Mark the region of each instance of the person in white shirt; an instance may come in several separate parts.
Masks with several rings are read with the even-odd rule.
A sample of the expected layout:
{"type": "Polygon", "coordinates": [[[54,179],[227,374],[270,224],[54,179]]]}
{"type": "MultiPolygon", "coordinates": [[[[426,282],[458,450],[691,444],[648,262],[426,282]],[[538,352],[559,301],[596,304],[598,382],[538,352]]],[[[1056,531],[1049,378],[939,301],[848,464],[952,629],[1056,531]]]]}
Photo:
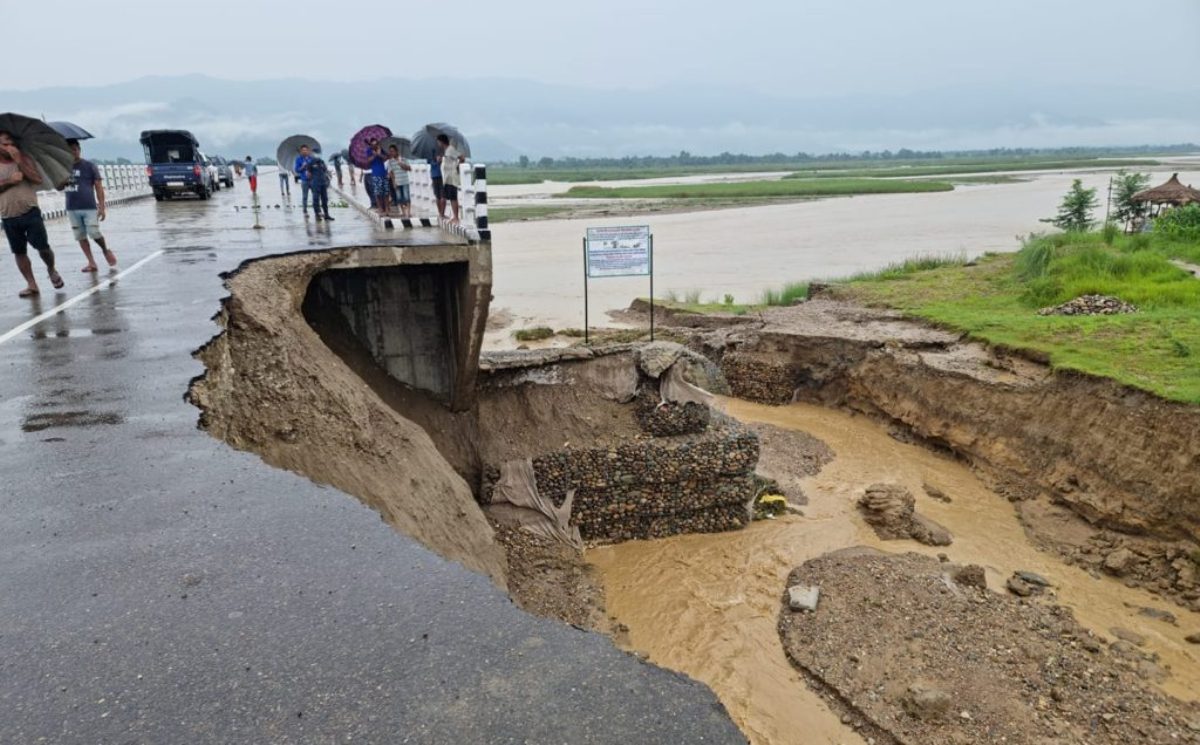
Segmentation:
{"type": "Polygon", "coordinates": [[[452,223],[458,223],[460,219],[460,207],[458,197],[458,192],[461,185],[461,178],[459,170],[459,164],[465,161],[465,157],[451,144],[448,136],[440,133],[437,137],[439,148],[442,152],[441,168],[443,179],[443,192],[445,200],[450,203],[453,215],[452,223]]]}
{"type": "Polygon", "coordinates": [[[402,218],[411,218],[410,176],[411,166],[400,156],[397,146],[391,145],[388,150],[389,154],[387,170],[392,187],[393,203],[399,205],[402,218]]]}

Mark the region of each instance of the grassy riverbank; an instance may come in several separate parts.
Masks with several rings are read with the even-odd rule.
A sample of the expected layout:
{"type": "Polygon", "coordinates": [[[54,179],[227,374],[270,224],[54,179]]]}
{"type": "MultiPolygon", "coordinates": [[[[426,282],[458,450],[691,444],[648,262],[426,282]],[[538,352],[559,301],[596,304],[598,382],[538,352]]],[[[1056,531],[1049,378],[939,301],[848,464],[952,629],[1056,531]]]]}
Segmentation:
{"type": "Polygon", "coordinates": [[[1036,352],[1056,368],[1102,376],[1179,401],[1200,404],[1200,280],[1170,263],[1169,258],[1200,264],[1200,243],[1172,241],[1144,236],[1119,236],[1108,246],[1100,234],[1046,236],[1027,241],[1019,253],[987,256],[969,265],[956,257],[932,257],[853,278],[835,287],[836,294],[862,303],[892,307],[991,344],[1036,352]],[[1140,307],[1138,313],[1109,316],[1038,316],[1037,309],[1058,304],[1084,294],[1111,294],[1140,307]]]}
{"type": "Polygon", "coordinates": [[[795,173],[797,178],[858,176],[869,177],[949,175],[967,173],[1025,171],[1051,169],[1131,167],[1157,165],[1159,161],[1147,158],[1049,157],[951,157],[934,159],[858,160],[783,161],[775,162],[652,167],[633,165],[626,167],[521,167],[506,165],[489,167],[489,183],[493,185],[534,184],[546,181],[569,182],[623,180],[675,177],[704,174],[775,172],[795,173]]]}
{"type": "Polygon", "coordinates": [[[822,179],[731,182],[678,185],[664,185],[617,187],[575,186],[560,196],[578,198],[645,199],[732,198],[743,199],[758,199],[770,197],[811,197],[901,193],[940,192],[954,190],[949,182],[920,180],[853,178],[822,179]]]}

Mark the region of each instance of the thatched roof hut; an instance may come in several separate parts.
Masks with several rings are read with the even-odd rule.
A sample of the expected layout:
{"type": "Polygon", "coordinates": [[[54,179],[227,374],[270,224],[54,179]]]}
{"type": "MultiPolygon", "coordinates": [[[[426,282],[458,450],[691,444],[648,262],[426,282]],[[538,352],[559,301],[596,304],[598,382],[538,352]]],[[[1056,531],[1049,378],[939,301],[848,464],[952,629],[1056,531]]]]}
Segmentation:
{"type": "Polygon", "coordinates": [[[1179,182],[1177,172],[1164,184],[1138,192],[1131,197],[1134,202],[1146,202],[1152,204],[1169,204],[1175,206],[1180,206],[1192,203],[1200,203],[1200,190],[1185,185],[1179,182]]]}

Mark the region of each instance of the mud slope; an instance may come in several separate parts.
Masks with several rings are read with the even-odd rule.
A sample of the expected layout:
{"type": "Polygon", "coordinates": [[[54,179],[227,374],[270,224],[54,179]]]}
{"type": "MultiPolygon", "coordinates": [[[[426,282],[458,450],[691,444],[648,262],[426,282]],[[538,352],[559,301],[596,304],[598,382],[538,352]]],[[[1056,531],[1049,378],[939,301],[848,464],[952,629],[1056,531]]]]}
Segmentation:
{"type": "Polygon", "coordinates": [[[255,452],[271,465],[291,470],[355,496],[379,512],[388,523],[447,558],[456,560],[505,586],[505,556],[465,481],[438,451],[424,430],[391,409],[317,336],[300,311],[311,277],[344,257],[343,251],[283,255],[249,262],[225,280],[231,292],[216,319],[225,331],[196,353],[208,372],[193,383],[187,398],[201,409],[201,427],[238,449],[255,452]]]}
{"type": "Polygon", "coordinates": [[[902,319],[895,313],[820,298],[798,306],[768,311],[758,326],[712,330],[695,336],[692,344],[720,363],[737,398],[776,404],[799,400],[841,407],[892,423],[896,437],[916,439],[963,457],[999,492],[1012,499],[1035,538],[1073,562],[1171,596],[1184,605],[1200,611],[1200,407],[1170,402],[1107,380],[1069,373],[1053,373],[1046,365],[961,340],[959,336],[902,319]]]}
{"type": "Polygon", "coordinates": [[[769,403],[796,398],[843,405],[900,422],[921,438],[946,446],[1021,488],[1046,491],[1095,524],[1131,532],[1200,540],[1200,408],[1171,402],[1101,379],[1069,374],[1052,374],[1045,365],[996,354],[978,345],[959,342],[957,336],[908,323],[888,313],[820,300],[768,315],[765,327],[752,333],[726,332],[722,353],[736,396],[769,403]],[[773,386],[764,386],[754,379],[775,381],[773,386]]]}

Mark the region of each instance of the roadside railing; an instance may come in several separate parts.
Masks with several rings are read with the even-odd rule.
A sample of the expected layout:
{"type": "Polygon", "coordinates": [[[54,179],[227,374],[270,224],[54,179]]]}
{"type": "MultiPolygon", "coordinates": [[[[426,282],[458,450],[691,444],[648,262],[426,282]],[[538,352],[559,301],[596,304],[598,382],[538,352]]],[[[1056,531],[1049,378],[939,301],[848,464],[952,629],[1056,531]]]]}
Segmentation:
{"type": "MultiPolygon", "coordinates": [[[[446,219],[439,219],[436,199],[434,195],[430,166],[427,162],[410,162],[410,195],[413,219],[426,228],[436,224],[447,231],[462,235],[470,240],[491,241],[488,219],[486,166],[482,164],[460,164],[461,185],[459,196],[461,217],[457,225],[446,219]]],[[[350,203],[385,227],[392,221],[380,218],[369,209],[369,196],[362,192],[362,199],[356,199],[357,190],[352,194],[347,189],[336,190],[350,203]]]]}
{"type": "MultiPolygon", "coordinates": [[[[144,166],[128,164],[124,165],[99,165],[107,204],[112,205],[149,196],[152,192],[144,166]]],[[[65,193],[58,191],[40,191],[38,195],[39,206],[45,219],[52,219],[64,217],[66,213],[65,204],[65,193]]]]}

